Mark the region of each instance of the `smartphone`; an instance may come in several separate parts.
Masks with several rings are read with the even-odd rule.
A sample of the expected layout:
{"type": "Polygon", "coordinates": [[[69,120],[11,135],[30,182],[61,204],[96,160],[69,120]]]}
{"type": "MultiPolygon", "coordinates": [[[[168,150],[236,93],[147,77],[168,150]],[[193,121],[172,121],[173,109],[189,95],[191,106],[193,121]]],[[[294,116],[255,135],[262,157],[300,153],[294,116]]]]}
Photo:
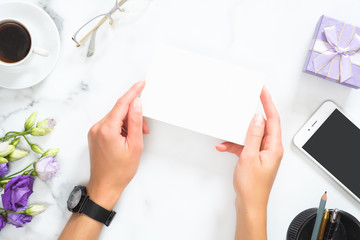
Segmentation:
{"type": "Polygon", "coordinates": [[[340,108],[330,101],[325,101],[320,107],[310,118],[300,130],[296,134],[293,140],[295,145],[311,159],[351,195],[360,203],[360,129],[342,112],[340,108]]]}

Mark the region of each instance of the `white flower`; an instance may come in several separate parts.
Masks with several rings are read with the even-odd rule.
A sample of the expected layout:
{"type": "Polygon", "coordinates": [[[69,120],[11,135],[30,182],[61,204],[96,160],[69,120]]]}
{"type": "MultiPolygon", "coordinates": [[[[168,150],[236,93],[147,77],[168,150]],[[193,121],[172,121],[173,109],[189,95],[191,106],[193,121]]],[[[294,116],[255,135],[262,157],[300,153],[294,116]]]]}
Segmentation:
{"type": "Polygon", "coordinates": [[[37,145],[36,144],[32,144],[31,147],[32,150],[37,153],[42,154],[44,153],[42,149],[37,145]]]}
{"type": "Polygon", "coordinates": [[[26,121],[24,125],[25,130],[28,130],[29,129],[34,125],[37,113],[35,112],[31,114],[26,121]]]}
{"type": "Polygon", "coordinates": [[[7,142],[1,142],[0,145],[0,153],[6,151],[7,150],[10,143],[10,141],[5,141],[7,142]]]}
{"type": "Polygon", "coordinates": [[[56,121],[53,119],[46,119],[37,123],[36,127],[31,128],[30,130],[30,134],[33,136],[43,136],[51,132],[55,126],[56,125],[56,121]]]}
{"type": "Polygon", "coordinates": [[[45,156],[51,155],[55,157],[58,153],[60,149],[58,148],[54,148],[56,149],[50,149],[46,151],[46,152],[42,154],[42,157],[46,157],[45,156]]]}
{"type": "Polygon", "coordinates": [[[59,166],[57,161],[56,158],[51,155],[49,155],[44,157],[43,157],[36,162],[35,161],[34,166],[36,174],[41,180],[46,181],[52,178],[56,173],[59,169],[59,166]]]}
{"type": "Polygon", "coordinates": [[[32,205],[28,207],[25,211],[26,216],[27,215],[34,216],[39,214],[45,211],[46,210],[46,206],[45,205],[35,204],[37,205],[32,205]]]}
{"type": "Polygon", "coordinates": [[[0,143],[0,157],[4,157],[8,155],[14,151],[15,150],[15,146],[8,144],[11,142],[9,141],[5,142],[0,143]]]}
{"type": "MultiPolygon", "coordinates": [[[[25,150],[15,149],[14,151],[9,154],[8,159],[8,160],[12,162],[13,161],[19,160],[19,159],[23,158],[29,154],[29,152],[25,150]]],[[[12,146],[11,144],[10,146],[12,146]]]]}

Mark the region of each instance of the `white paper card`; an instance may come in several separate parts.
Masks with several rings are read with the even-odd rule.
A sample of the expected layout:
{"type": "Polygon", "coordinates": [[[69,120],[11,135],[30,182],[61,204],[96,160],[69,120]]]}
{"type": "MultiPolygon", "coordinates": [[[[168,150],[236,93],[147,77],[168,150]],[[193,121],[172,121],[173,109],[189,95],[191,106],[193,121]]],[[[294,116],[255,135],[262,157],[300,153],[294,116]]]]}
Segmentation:
{"type": "Polygon", "coordinates": [[[147,75],[146,84],[141,96],[143,107],[143,115],[147,117],[185,128],[228,141],[240,144],[244,144],[248,127],[255,113],[265,76],[264,74],[232,64],[168,46],[161,46],[156,50],[147,75]]]}

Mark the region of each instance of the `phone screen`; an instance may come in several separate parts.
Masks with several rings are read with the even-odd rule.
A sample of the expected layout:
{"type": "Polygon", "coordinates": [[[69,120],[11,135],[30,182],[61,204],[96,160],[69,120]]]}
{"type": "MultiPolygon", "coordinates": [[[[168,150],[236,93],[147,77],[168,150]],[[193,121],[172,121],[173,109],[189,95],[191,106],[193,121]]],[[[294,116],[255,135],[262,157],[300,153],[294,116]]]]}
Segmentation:
{"type": "Polygon", "coordinates": [[[360,129],[355,125],[338,110],[336,108],[331,115],[327,119],[312,136],[303,146],[303,149],[316,160],[360,199],[360,129]]]}

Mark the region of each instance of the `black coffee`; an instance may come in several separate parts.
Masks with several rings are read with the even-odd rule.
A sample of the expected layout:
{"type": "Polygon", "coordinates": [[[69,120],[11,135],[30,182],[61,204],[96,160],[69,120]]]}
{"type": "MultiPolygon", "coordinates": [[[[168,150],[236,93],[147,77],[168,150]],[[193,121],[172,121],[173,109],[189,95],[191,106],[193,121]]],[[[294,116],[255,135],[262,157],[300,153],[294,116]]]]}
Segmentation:
{"type": "Polygon", "coordinates": [[[20,61],[26,57],[30,50],[31,44],[31,39],[29,33],[25,28],[25,27],[20,24],[16,22],[10,21],[0,23],[0,61],[8,63],[14,63],[20,61]]]}

